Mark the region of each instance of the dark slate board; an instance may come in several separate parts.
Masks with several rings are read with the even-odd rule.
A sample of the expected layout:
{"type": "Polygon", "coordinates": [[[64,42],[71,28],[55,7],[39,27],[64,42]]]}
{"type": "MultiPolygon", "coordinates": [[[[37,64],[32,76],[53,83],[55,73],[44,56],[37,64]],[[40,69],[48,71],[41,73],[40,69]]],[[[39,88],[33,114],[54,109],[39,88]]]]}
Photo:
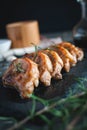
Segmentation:
{"type": "MultiPolygon", "coordinates": [[[[52,80],[51,86],[49,87],[44,87],[41,83],[37,89],[36,88],[34,94],[45,99],[49,99],[58,97],[58,96],[62,98],[63,96],[65,99],[67,95],[68,97],[69,91],[70,90],[72,90],[73,93],[77,93],[78,92],[77,87],[77,81],[74,79],[78,77],[83,77],[87,78],[87,51],[85,51],[85,59],[84,57],[83,61],[76,63],[78,64],[74,67],[72,67],[69,73],[62,72],[63,74],[63,79],[58,81],[59,80],[52,80]]],[[[30,109],[31,111],[32,101],[31,99],[25,100],[20,98],[19,94],[15,89],[5,88],[4,88],[2,83],[2,79],[0,77],[0,116],[9,116],[14,117],[19,119],[25,117],[28,113],[30,109]]],[[[38,110],[42,108],[43,107],[38,101],[37,103],[37,107],[36,109],[38,110]]],[[[86,81],[85,87],[87,87],[87,83],[86,81]]]]}

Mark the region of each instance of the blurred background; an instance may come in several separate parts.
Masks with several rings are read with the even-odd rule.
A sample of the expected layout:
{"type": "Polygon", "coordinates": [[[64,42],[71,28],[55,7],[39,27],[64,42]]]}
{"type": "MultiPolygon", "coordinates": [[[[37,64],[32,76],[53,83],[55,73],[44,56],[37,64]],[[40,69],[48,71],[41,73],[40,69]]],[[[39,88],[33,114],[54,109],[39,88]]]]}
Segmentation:
{"type": "Polygon", "coordinates": [[[42,34],[46,33],[50,33],[64,31],[72,30],[73,26],[80,20],[81,11],[80,6],[80,4],[76,2],[76,0],[42,0],[37,1],[31,0],[4,0],[0,1],[0,38],[2,38],[6,37],[6,33],[5,26],[6,24],[19,21],[32,20],[38,20],[39,24],[40,32],[42,34]]]}

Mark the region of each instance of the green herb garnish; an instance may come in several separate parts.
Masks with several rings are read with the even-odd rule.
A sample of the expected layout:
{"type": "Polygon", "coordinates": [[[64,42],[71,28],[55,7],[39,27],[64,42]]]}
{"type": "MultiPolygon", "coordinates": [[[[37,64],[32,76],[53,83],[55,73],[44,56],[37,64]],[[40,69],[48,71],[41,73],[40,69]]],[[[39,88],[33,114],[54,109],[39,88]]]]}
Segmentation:
{"type": "Polygon", "coordinates": [[[41,50],[42,48],[38,46],[33,43],[30,43],[35,47],[34,60],[35,60],[37,56],[38,50],[41,50]]]}
{"type": "MultiPolygon", "coordinates": [[[[41,98],[32,94],[31,96],[29,95],[32,99],[31,111],[30,109],[29,114],[23,119],[21,121],[17,122],[11,127],[7,130],[14,130],[20,128],[25,128],[22,130],[26,130],[25,124],[29,121],[32,121],[32,119],[38,116],[39,118],[45,122],[45,126],[43,126],[42,130],[53,130],[57,129],[55,127],[57,124],[58,122],[58,130],[78,130],[87,129],[87,89],[84,83],[87,82],[87,78],[79,78],[75,79],[77,81],[77,85],[76,87],[81,90],[81,92],[76,94],[69,94],[68,97],[64,98],[61,98],[57,97],[53,99],[48,100],[44,99],[41,98]],[[37,110],[36,106],[36,102],[40,102],[43,106],[44,107],[39,110],[37,110]],[[52,117],[48,116],[48,114],[51,114],[52,117]],[[84,86],[84,90],[82,89],[81,88],[81,85],[83,89],[83,85],[84,86]]],[[[35,130],[37,129],[33,129],[31,130],[35,130]]]]}
{"type": "Polygon", "coordinates": [[[24,73],[25,72],[23,68],[21,63],[16,63],[18,64],[14,64],[16,71],[16,72],[20,73],[23,72],[24,73]]]}

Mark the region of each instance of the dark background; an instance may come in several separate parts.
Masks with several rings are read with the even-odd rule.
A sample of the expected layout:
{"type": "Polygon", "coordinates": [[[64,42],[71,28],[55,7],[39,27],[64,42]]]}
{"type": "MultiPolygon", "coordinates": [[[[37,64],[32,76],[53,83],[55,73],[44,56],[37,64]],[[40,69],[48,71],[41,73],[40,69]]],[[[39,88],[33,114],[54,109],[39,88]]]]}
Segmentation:
{"type": "Polygon", "coordinates": [[[80,4],[76,2],[76,0],[42,0],[23,0],[3,0],[1,1],[0,2],[0,38],[5,37],[6,37],[6,33],[5,26],[7,23],[17,22],[17,21],[34,20],[34,19],[38,20],[40,29],[40,33],[49,33],[68,30],[72,30],[73,26],[80,20],[81,11],[80,6],[80,4]]]}

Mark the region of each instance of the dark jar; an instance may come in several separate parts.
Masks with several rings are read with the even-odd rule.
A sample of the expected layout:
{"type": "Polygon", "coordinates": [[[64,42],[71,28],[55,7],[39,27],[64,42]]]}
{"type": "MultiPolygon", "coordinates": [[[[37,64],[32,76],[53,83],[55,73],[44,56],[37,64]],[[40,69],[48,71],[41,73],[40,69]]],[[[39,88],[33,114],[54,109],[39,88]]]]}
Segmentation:
{"type": "Polygon", "coordinates": [[[87,48],[87,0],[77,0],[80,2],[81,6],[81,19],[77,25],[75,25],[75,27],[73,29],[73,40],[75,44],[76,45],[83,48],[87,48]]]}

